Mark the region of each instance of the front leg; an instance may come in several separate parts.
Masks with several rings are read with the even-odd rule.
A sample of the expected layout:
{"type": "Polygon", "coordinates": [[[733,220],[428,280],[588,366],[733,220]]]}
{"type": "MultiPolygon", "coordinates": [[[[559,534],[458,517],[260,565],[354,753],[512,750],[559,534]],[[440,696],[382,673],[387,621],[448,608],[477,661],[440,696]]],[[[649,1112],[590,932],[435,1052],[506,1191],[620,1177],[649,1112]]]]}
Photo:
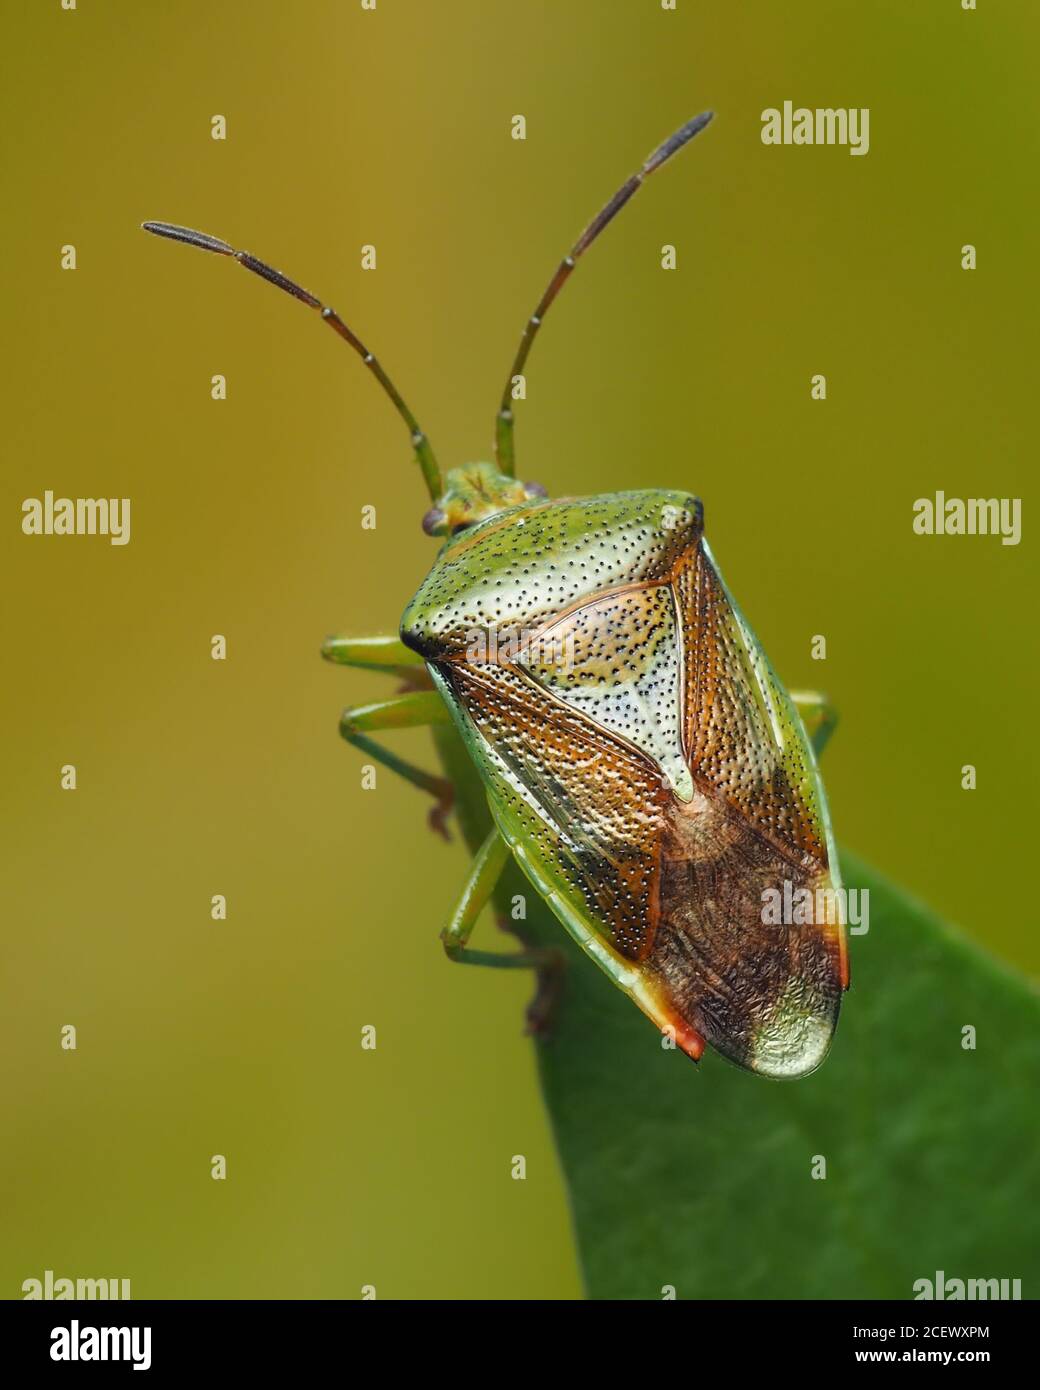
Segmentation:
{"type": "Polygon", "coordinates": [[[364,637],[329,636],[322,645],[322,657],[332,663],[397,676],[402,682],[401,690],[433,688],[427,672],[424,659],[405,645],[398,636],[389,635],[364,637]]]}

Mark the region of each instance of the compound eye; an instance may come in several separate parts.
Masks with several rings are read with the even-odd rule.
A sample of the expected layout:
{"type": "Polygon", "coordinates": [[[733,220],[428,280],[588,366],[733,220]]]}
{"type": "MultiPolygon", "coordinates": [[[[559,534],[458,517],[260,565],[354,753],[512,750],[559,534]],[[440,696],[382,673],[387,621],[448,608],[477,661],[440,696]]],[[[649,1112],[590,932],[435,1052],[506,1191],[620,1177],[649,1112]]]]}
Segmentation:
{"type": "Polygon", "coordinates": [[[548,496],[547,489],[539,483],[533,482],[524,483],[524,492],[528,498],[544,498],[548,496]]]}
{"type": "Polygon", "coordinates": [[[445,512],[436,506],[427,511],[422,520],[422,529],[429,536],[444,534],[447,518],[445,512]]]}

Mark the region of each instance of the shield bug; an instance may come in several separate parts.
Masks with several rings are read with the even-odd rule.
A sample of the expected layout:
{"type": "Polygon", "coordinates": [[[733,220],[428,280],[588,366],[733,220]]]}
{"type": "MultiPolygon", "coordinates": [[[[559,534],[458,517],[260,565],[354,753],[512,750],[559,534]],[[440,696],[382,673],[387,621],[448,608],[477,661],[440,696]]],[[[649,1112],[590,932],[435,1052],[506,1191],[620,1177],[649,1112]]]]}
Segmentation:
{"type": "Polygon", "coordinates": [[[548,969],[551,954],[542,949],[503,954],[470,950],[469,935],[511,854],[577,944],[695,1061],[707,1045],[742,1067],[773,1077],[805,1076],[822,1061],[832,1036],[849,974],[841,912],[770,912],[769,904],[840,902],[839,870],[816,756],[835,722],[823,697],[787,693],[727,588],[705,538],[702,504],[685,490],[648,489],[557,501],[514,476],[513,393],[542,320],[578,260],[646,179],[710,122],[706,112],[680,127],[617,191],[563,259],[524,329],[496,417],[495,460],[441,472],[427,438],[383,368],[337,313],[272,267],[216,238],[166,223],[145,223],[146,230],[228,257],[313,308],[364,360],[403,418],[432,501],[422,528],[444,542],[430,571],[405,610],[398,636],[328,639],[326,658],[403,677],[405,689],[394,698],[344,712],[340,729],[349,742],[437,798],[431,821],[441,831],[452,804],[452,783],[402,760],[370,736],[386,729],[453,724],[483,783],[495,826],[478,851],[463,895],[442,937],[453,960],[548,969]]]}

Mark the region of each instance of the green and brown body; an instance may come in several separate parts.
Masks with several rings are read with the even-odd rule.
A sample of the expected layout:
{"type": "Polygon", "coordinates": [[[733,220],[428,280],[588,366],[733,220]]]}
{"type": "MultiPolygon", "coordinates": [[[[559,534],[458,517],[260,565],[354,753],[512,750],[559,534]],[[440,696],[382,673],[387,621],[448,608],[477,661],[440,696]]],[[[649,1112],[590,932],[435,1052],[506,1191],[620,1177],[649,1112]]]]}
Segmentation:
{"type": "Polygon", "coordinates": [[[790,699],[728,593],[703,536],[700,504],[686,493],[649,490],[576,500],[528,502],[493,514],[449,540],[401,621],[403,642],[423,657],[482,776],[496,825],[524,872],[580,946],[693,1058],[707,1043],[736,1063],[775,1077],[803,1075],[820,1063],[830,1041],[848,974],[841,923],[765,923],[766,890],[839,888],[824,796],[812,749],[790,699]]]}

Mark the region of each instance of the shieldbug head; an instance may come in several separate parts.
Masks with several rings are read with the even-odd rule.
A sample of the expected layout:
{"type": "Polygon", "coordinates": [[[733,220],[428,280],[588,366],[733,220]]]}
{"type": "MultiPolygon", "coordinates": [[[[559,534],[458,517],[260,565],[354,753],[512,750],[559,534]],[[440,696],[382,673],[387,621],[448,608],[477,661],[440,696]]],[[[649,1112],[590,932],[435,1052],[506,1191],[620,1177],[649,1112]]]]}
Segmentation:
{"type": "Polygon", "coordinates": [[[513,390],[546,313],[582,255],[649,176],[709,124],[706,112],[683,125],[619,188],[562,260],[524,329],[496,415],[495,461],[469,464],[442,475],[429,441],[382,366],[337,313],[276,269],[217,238],[167,223],[145,222],[146,230],[231,258],[313,309],[360,355],[404,419],[431,501],[422,528],[444,543],[393,637],[329,638],[323,652],[331,661],[399,675],[408,687],[396,697],[344,712],[340,728],[347,740],[436,799],[430,821],[443,831],[453,803],[451,781],[407,763],[372,738],[379,731],[416,726],[453,726],[482,781],[495,826],[477,852],[466,887],[442,938],[453,960],[536,969],[548,999],[559,956],[546,948],[501,954],[470,949],[469,934],[511,855],[577,944],[695,1061],[707,1045],[742,1067],[773,1077],[802,1077],[821,1063],[833,1034],[849,972],[841,914],[770,913],[767,903],[840,899],[839,869],[816,758],[835,718],[822,696],[787,692],[733,599],[705,538],[702,503],[684,490],[652,488],[560,501],[515,477],[513,390]]]}

